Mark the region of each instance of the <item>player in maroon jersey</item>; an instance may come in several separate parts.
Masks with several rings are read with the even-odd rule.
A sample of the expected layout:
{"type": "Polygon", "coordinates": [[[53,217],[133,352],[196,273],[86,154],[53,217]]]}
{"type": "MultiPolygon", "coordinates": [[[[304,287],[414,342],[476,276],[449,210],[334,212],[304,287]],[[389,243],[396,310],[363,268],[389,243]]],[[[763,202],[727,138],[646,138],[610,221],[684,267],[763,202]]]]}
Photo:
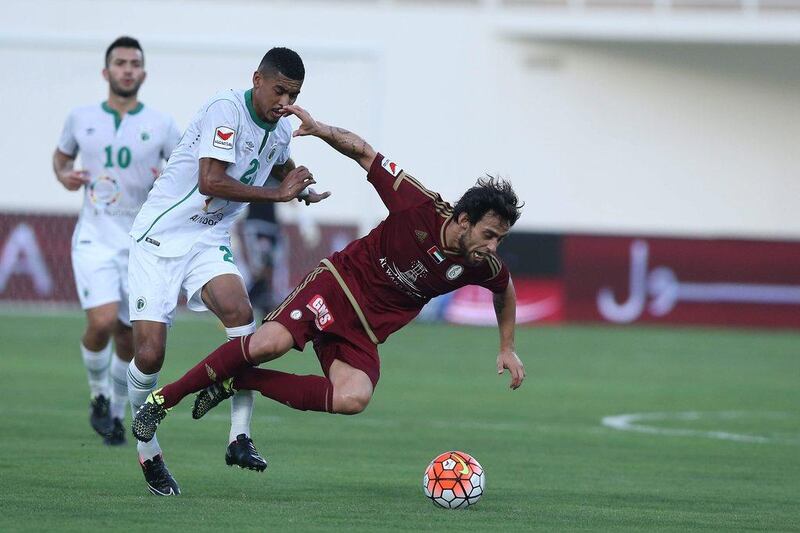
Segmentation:
{"type": "Polygon", "coordinates": [[[508,182],[491,178],[481,179],[452,207],[352,132],[317,122],[302,107],[285,106],[284,113],[296,115],[303,123],[293,136],[316,136],[361,165],[389,211],[389,216],[367,235],[323,260],[264,321],[254,334],[226,342],[177,381],[153,392],[137,413],[132,426],[136,439],[148,441],[169,409],[191,392],[201,391],[194,404],[193,417],[198,418],[237,390],[259,390],[261,394],[295,409],[354,414],[363,411],[371,399],[381,371],[377,345],[412,320],[430,299],[469,284],[484,286],[493,292],[501,343],[496,365],[499,375],[507,368],[511,376],[510,389],[518,388],[526,377],[522,363],[514,352],[515,292],[508,270],[496,256],[496,249],[520,215],[517,196],[508,182]],[[311,340],[325,376],[292,374],[254,367],[277,358],[294,348],[300,350],[311,340]]]}

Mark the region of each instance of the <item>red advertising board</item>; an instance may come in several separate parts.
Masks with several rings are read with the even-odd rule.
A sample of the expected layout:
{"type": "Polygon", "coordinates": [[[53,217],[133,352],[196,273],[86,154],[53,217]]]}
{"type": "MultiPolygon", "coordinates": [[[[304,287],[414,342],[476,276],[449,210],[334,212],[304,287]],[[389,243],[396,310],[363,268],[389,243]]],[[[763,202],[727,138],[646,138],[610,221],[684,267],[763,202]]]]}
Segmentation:
{"type": "MultiPolygon", "coordinates": [[[[545,323],[559,322],[563,319],[564,309],[564,292],[563,283],[557,279],[537,279],[522,277],[514,277],[514,285],[517,299],[516,320],[518,324],[545,323]]],[[[477,286],[466,286],[455,291],[446,306],[443,315],[448,322],[471,325],[493,325],[497,323],[492,300],[492,293],[487,289],[477,286]]]]}
{"type": "Polygon", "coordinates": [[[60,302],[77,301],[70,257],[71,237],[76,221],[75,215],[0,214],[0,300],[18,300],[60,302]]]}
{"type": "MultiPolygon", "coordinates": [[[[53,215],[0,213],[0,301],[78,302],[71,264],[71,237],[77,218],[73,215],[53,215]]],[[[357,236],[357,228],[351,225],[320,225],[318,237],[312,245],[305,244],[296,225],[285,225],[283,231],[290,251],[286,263],[288,267],[288,282],[292,286],[298,282],[325,256],[343,247],[357,236]]]]}
{"type": "Polygon", "coordinates": [[[580,321],[675,323],[800,327],[800,242],[794,242],[581,236],[567,236],[564,241],[563,260],[567,320],[580,321]]]}

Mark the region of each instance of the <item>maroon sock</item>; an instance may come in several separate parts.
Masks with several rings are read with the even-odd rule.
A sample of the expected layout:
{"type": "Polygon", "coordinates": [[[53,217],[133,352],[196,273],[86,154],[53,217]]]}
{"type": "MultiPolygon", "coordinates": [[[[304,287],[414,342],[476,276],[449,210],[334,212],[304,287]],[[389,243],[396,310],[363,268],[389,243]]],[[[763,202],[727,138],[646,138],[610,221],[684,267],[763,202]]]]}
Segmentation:
{"type": "Polygon", "coordinates": [[[252,367],[248,346],[250,335],[235,338],[222,345],[176,381],[162,388],[161,393],[165,399],[164,407],[170,408],[178,404],[186,395],[202,390],[215,382],[219,382],[236,375],[243,370],[252,367]]]}
{"type": "Polygon", "coordinates": [[[263,395],[297,410],[308,410],[333,413],[332,404],[333,386],[330,380],[324,376],[290,374],[268,369],[249,368],[237,374],[233,381],[233,387],[238,390],[257,390],[263,395]]]}

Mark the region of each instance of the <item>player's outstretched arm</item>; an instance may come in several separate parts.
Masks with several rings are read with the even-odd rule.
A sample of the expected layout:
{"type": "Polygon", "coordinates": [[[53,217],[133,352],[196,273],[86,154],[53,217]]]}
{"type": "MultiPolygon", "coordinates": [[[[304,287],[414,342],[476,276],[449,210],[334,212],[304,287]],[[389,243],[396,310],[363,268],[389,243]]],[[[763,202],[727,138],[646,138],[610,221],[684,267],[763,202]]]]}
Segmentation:
{"type": "Polygon", "coordinates": [[[226,170],[228,163],[211,158],[200,158],[198,188],[202,195],[240,202],[286,202],[292,200],[307,187],[315,183],[312,175],[306,167],[302,166],[294,168],[286,173],[279,188],[272,189],[248,185],[227,175],[226,170]]]}
{"type": "Polygon", "coordinates": [[[304,109],[295,105],[288,105],[283,108],[285,115],[296,115],[301,122],[300,128],[293,132],[293,137],[311,135],[322,139],[339,152],[355,160],[365,171],[369,171],[371,165],[377,155],[375,151],[366,141],[356,134],[342,128],[327,125],[317,121],[304,109]]]}
{"type": "Polygon", "coordinates": [[[516,314],[516,295],[512,281],[510,277],[505,292],[493,294],[493,302],[497,318],[500,337],[500,348],[497,360],[497,374],[503,374],[504,369],[508,369],[511,375],[510,389],[516,389],[520,387],[526,375],[523,364],[515,352],[514,338],[516,314]]]}
{"type": "Polygon", "coordinates": [[[56,149],[53,156],[53,170],[58,180],[67,190],[72,191],[78,190],[83,185],[88,182],[88,175],[86,171],[74,170],[74,164],[75,158],[61,152],[60,150],[56,149]]]}

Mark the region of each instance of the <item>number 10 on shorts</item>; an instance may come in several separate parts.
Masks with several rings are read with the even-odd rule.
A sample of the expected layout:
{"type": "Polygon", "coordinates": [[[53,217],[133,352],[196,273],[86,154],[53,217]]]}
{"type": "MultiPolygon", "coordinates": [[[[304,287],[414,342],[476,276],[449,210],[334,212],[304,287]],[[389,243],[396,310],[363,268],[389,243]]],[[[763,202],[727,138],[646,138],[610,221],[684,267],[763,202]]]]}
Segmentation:
{"type": "Polygon", "coordinates": [[[332,315],[329,311],[323,297],[319,295],[315,295],[309,302],[306,307],[315,315],[315,324],[320,331],[323,331],[333,323],[334,319],[332,315]]]}

